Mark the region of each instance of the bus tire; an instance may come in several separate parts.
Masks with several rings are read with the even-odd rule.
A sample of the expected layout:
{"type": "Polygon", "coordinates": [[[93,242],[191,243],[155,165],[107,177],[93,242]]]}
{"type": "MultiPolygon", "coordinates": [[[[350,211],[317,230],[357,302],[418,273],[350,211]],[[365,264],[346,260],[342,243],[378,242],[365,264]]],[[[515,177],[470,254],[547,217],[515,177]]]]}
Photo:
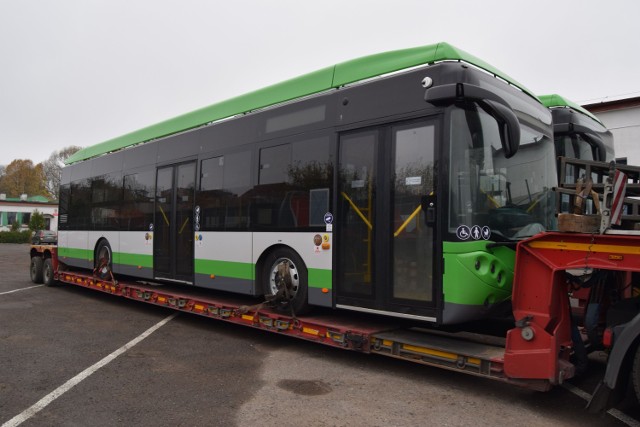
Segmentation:
{"type": "Polygon", "coordinates": [[[102,239],[99,243],[96,250],[95,265],[96,273],[100,279],[106,280],[108,279],[112,279],[113,276],[112,271],[112,263],[113,259],[111,247],[106,239],[102,239]]]}
{"type": "Polygon", "coordinates": [[[56,283],[54,278],[54,274],[53,263],[51,258],[44,259],[43,268],[43,281],[44,285],[49,287],[54,286],[56,283]]]}
{"type": "Polygon", "coordinates": [[[635,355],[632,368],[631,375],[632,382],[636,397],[640,403],[640,345],[636,346],[635,355]]]}
{"type": "Polygon", "coordinates": [[[274,296],[278,291],[278,283],[280,280],[278,269],[280,264],[284,262],[288,263],[288,270],[290,274],[290,298],[287,300],[278,301],[277,308],[282,311],[292,311],[297,315],[303,314],[309,311],[308,298],[308,275],[306,266],[298,254],[289,248],[282,247],[271,251],[265,260],[262,275],[263,290],[266,298],[274,296]]]}
{"type": "Polygon", "coordinates": [[[31,257],[30,270],[30,275],[32,282],[37,284],[41,284],[43,280],[43,261],[42,257],[38,256],[31,257]]]}

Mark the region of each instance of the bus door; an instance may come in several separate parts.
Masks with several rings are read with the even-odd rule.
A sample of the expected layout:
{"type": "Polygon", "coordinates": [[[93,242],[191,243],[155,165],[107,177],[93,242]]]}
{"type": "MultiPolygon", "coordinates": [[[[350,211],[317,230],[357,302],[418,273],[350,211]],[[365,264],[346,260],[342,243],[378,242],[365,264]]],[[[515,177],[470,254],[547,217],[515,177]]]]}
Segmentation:
{"type": "Polygon", "coordinates": [[[370,312],[392,312],[397,316],[411,318],[415,316],[435,322],[434,284],[441,282],[434,279],[434,227],[426,225],[421,203],[425,197],[435,194],[435,144],[439,120],[434,118],[349,132],[340,135],[339,148],[338,215],[334,231],[337,235],[337,270],[336,297],[337,307],[370,312]]]}
{"type": "Polygon", "coordinates": [[[154,226],[154,274],[156,278],[189,283],[193,283],[194,265],[194,239],[193,218],[196,162],[191,162],[157,168],[155,213],[154,226]]]}

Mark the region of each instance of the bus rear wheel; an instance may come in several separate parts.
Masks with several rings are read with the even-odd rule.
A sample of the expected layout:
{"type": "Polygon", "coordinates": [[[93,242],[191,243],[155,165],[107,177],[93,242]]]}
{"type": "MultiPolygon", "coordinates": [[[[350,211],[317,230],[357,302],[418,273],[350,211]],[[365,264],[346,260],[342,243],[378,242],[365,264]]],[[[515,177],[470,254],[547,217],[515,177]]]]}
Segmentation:
{"type": "Polygon", "coordinates": [[[30,270],[30,277],[33,283],[40,284],[43,280],[43,259],[38,256],[31,257],[30,270]]]}
{"type": "Polygon", "coordinates": [[[99,278],[104,280],[113,278],[112,271],[112,251],[110,246],[107,240],[102,240],[98,245],[96,252],[95,271],[99,278]]]}
{"type": "Polygon", "coordinates": [[[288,248],[278,248],[269,254],[264,263],[262,275],[264,293],[267,300],[276,298],[277,308],[283,311],[292,311],[295,315],[303,314],[309,311],[308,298],[308,280],[307,269],[304,263],[298,254],[294,251],[288,248]]]}

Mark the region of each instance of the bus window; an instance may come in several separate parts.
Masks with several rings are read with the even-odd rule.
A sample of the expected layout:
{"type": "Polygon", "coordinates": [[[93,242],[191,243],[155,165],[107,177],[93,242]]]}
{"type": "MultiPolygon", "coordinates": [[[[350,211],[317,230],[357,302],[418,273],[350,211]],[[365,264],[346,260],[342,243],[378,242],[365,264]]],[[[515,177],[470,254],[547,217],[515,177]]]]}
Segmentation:
{"type": "Polygon", "coordinates": [[[201,209],[201,224],[202,230],[209,231],[209,230],[246,229],[248,225],[249,198],[248,193],[251,187],[250,169],[251,161],[251,152],[247,151],[201,160],[201,175],[198,199],[198,204],[201,209]]]}
{"type": "Polygon", "coordinates": [[[122,199],[121,179],[120,174],[111,174],[97,177],[92,180],[91,193],[91,222],[95,230],[119,230],[119,225],[120,206],[122,199]]]}
{"type": "Polygon", "coordinates": [[[486,228],[492,239],[517,240],[553,227],[553,210],[549,183],[554,183],[555,171],[548,166],[553,162],[553,147],[539,130],[521,124],[521,139],[518,155],[508,160],[503,154],[496,120],[477,106],[468,106],[451,111],[451,152],[449,210],[449,229],[452,234],[461,226],[486,228]]]}
{"type": "Polygon", "coordinates": [[[91,201],[91,181],[88,179],[81,179],[71,183],[71,193],[70,197],[69,210],[70,213],[69,218],[70,229],[75,230],[84,230],[91,229],[90,217],[91,201]]]}
{"type": "Polygon", "coordinates": [[[329,209],[328,204],[333,177],[333,163],[330,152],[330,137],[326,136],[298,141],[294,143],[265,148],[260,151],[260,164],[259,185],[256,189],[254,198],[255,222],[257,226],[284,229],[309,227],[311,225],[324,225],[322,217],[329,209]],[[313,191],[314,197],[310,197],[313,191]]]}
{"type": "Polygon", "coordinates": [[[121,229],[124,231],[148,231],[150,224],[153,224],[154,204],[155,170],[150,170],[124,176],[124,181],[123,202],[121,214],[121,229]]]}
{"type": "Polygon", "coordinates": [[[68,214],[69,210],[70,188],[70,184],[61,184],[59,188],[59,215],[58,226],[59,230],[68,230],[68,214]]]}
{"type": "Polygon", "coordinates": [[[298,195],[299,203],[295,205],[291,203],[287,207],[292,213],[297,227],[314,226],[324,226],[324,214],[329,211],[330,191],[333,181],[333,161],[330,148],[330,138],[328,136],[295,142],[292,148],[292,162],[288,170],[289,180],[294,186],[294,192],[298,195]]]}

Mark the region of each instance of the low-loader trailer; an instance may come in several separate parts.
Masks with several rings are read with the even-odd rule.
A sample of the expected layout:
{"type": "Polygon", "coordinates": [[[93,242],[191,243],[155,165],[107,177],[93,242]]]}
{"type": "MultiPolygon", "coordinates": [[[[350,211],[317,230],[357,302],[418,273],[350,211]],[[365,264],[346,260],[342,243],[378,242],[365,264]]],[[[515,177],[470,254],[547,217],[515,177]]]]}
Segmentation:
{"type": "MultiPolygon", "coordinates": [[[[179,286],[139,282],[112,277],[102,278],[92,272],[66,268],[59,258],[56,246],[35,244],[31,249],[31,274],[34,281],[42,280],[46,285],[65,284],[79,286],[138,301],[273,332],[348,350],[378,354],[501,381],[543,392],[575,376],[584,366],[585,349],[605,349],[609,355],[606,373],[590,403],[591,409],[600,410],[611,406],[620,396],[631,380],[638,394],[640,383],[640,307],[638,275],[640,271],[640,235],[618,230],[616,234],[552,232],[542,233],[518,243],[512,301],[513,324],[504,337],[473,331],[441,329],[415,324],[400,323],[385,318],[333,311],[301,316],[296,316],[252,299],[179,286]],[[594,305],[598,306],[597,315],[593,313],[594,305]]],[[[479,259],[477,269],[491,269],[479,259]]]]}

